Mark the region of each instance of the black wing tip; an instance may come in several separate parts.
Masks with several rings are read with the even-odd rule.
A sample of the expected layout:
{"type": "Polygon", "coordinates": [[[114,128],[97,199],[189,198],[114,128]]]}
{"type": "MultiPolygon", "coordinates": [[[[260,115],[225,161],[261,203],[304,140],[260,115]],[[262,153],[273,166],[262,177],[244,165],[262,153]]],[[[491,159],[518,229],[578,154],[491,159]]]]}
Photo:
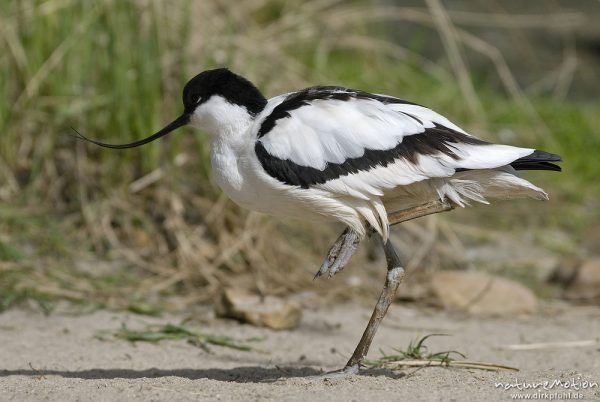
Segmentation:
{"type": "MultiPolygon", "coordinates": [[[[545,167],[540,170],[548,170],[561,172],[562,170],[561,166],[557,165],[553,163],[547,162],[542,162],[541,164],[545,167]]],[[[561,161],[563,160],[558,160],[561,161]]]]}
{"type": "Polygon", "coordinates": [[[555,171],[559,172],[563,170],[561,167],[553,163],[547,162],[534,162],[532,163],[512,163],[511,166],[516,170],[536,170],[555,171]]]}
{"type": "Polygon", "coordinates": [[[531,161],[556,162],[562,162],[562,159],[560,155],[555,154],[540,150],[533,150],[535,151],[531,154],[516,161],[524,160],[531,161]]]}
{"type": "Polygon", "coordinates": [[[559,171],[557,172],[563,171],[561,167],[551,162],[562,162],[562,156],[539,150],[536,150],[529,155],[518,159],[511,163],[512,167],[517,170],[536,170],[559,171]]]}

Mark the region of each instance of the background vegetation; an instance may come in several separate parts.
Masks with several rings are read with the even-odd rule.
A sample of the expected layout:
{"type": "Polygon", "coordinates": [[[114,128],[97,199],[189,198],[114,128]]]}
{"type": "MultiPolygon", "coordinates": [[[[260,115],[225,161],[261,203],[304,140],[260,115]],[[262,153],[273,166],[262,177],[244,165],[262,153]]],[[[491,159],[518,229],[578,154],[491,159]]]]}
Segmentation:
{"type": "Polygon", "coordinates": [[[412,269],[464,268],[473,266],[463,250],[476,243],[496,244],[500,235],[541,248],[556,256],[583,256],[599,252],[590,237],[599,236],[600,104],[597,97],[598,45],[596,33],[580,32],[595,15],[577,7],[587,2],[570,1],[566,10],[557,1],[540,12],[499,9],[496,3],[473,3],[422,1],[247,0],[242,2],[173,0],[8,0],[0,3],[0,310],[26,300],[35,300],[48,309],[57,298],[131,309],[176,308],[210,300],[226,284],[235,284],[264,294],[315,289],[326,297],[342,297],[371,292],[371,275],[382,270],[373,254],[365,251],[335,280],[312,283],[312,274],[340,228],[277,220],[240,210],[211,182],[206,143],[201,133],[187,129],[144,147],[123,152],[100,149],[78,142],[68,135],[71,126],[106,142],[127,142],[150,134],[181,112],[180,93],[184,83],[198,71],[224,65],[254,81],[268,96],[322,82],[393,94],[432,107],[481,137],[560,153],[566,161],[563,174],[527,174],[551,193],[551,203],[524,202],[474,208],[412,224],[396,231],[412,269]],[[533,74],[525,67],[550,41],[549,57],[533,74]],[[590,50],[577,48],[583,34],[590,50]]]}

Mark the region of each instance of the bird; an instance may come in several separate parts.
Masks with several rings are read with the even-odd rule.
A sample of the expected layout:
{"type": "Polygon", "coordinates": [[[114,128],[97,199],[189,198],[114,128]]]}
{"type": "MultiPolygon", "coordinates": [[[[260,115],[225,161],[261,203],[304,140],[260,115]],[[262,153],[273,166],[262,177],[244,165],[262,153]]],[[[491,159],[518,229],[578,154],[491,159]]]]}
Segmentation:
{"type": "Polygon", "coordinates": [[[488,142],[471,135],[442,115],[424,106],[392,96],[337,86],[314,86],[267,99],[252,82],[226,68],[218,68],[202,72],[188,81],[183,90],[183,113],[161,130],[141,140],[124,144],[105,143],[76,132],[78,138],[106,148],[123,149],[138,147],[162,137],[183,126],[189,125],[204,132],[209,139],[212,173],[218,186],[237,204],[247,209],[277,216],[340,222],[347,227],[333,244],[315,277],[334,275],[344,267],[365,236],[379,237],[387,262],[387,272],[383,288],[370,320],[356,349],[344,368],[327,374],[331,376],[346,376],[358,373],[371,345],[373,338],[391,303],[405,272],[395,246],[390,240],[390,225],[430,214],[467,206],[472,202],[488,204],[490,199],[530,198],[547,201],[547,192],[519,176],[521,170],[560,171],[561,156],[544,151],[488,142]]]}

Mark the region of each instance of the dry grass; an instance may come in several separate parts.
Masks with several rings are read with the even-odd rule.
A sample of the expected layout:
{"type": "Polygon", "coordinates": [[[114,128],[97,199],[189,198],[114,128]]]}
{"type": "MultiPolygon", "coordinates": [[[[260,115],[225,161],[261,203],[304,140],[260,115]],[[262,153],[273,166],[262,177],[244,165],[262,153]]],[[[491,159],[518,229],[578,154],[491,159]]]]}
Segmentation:
{"type": "Polygon", "coordinates": [[[425,344],[428,339],[434,336],[447,336],[444,334],[429,334],[417,339],[410,341],[406,349],[394,349],[395,354],[386,354],[381,350],[382,356],[378,359],[365,361],[366,366],[372,368],[383,368],[393,370],[402,370],[408,367],[417,367],[419,370],[427,367],[448,367],[474,369],[493,371],[519,371],[519,369],[509,366],[492,363],[466,360],[466,356],[462,353],[458,351],[450,351],[428,352],[428,348],[425,344]]]}

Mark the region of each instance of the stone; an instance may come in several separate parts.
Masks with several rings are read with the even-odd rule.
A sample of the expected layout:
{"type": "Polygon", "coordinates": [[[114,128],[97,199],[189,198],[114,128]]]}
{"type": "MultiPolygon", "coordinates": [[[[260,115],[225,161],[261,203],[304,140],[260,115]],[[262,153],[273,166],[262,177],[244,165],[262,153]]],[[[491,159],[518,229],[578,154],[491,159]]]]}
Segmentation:
{"type": "Polygon", "coordinates": [[[560,285],[566,288],[574,281],[577,275],[578,270],[582,263],[582,259],[570,257],[572,258],[563,258],[555,268],[554,271],[548,279],[549,282],[560,285]]]}
{"type": "Polygon", "coordinates": [[[500,315],[498,316],[529,314],[536,312],[538,308],[537,298],[530,289],[515,281],[481,272],[463,271],[441,271],[432,274],[429,281],[430,295],[433,299],[434,303],[446,309],[464,312],[475,315],[500,315]]]}
{"type": "Polygon", "coordinates": [[[302,317],[302,311],[298,303],[273,296],[260,297],[238,289],[228,288],[223,291],[215,307],[217,316],[235,319],[255,326],[271,328],[277,330],[291,329],[297,327],[302,317]]]}
{"type": "Polygon", "coordinates": [[[569,284],[564,293],[564,298],[573,301],[583,302],[586,301],[600,301],[600,258],[592,258],[582,262],[577,269],[573,279],[569,284]]]}

